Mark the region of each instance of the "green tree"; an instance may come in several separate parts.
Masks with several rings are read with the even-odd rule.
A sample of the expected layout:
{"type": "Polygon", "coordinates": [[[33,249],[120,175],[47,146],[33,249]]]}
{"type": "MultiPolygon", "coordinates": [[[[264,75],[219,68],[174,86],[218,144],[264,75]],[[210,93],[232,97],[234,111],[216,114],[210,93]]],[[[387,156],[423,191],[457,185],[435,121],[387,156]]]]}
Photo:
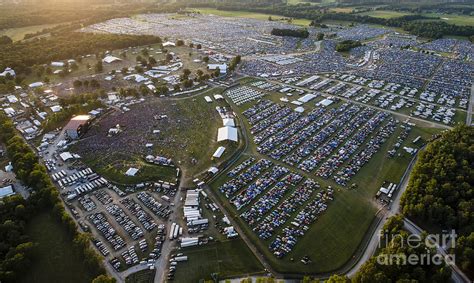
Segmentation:
{"type": "Polygon", "coordinates": [[[100,61],[99,59],[95,65],[95,72],[98,73],[102,72],[103,70],[103,65],[101,59],[100,61]]]}

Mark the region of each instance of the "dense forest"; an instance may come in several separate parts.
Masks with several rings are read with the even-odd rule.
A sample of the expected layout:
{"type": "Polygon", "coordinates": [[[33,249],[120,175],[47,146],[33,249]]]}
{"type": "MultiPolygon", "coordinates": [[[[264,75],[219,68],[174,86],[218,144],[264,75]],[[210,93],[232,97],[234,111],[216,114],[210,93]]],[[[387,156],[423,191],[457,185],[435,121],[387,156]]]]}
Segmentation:
{"type": "Polygon", "coordinates": [[[0,6],[0,29],[12,28],[50,24],[73,24],[88,25],[114,18],[121,17],[125,17],[140,13],[163,12],[175,12],[183,5],[169,4],[156,4],[134,3],[130,1],[125,4],[103,5],[99,5],[98,1],[93,1],[95,5],[88,5],[73,3],[62,3],[58,5],[54,3],[46,3],[42,2],[29,4],[5,5],[0,6]]]}
{"type": "Polygon", "coordinates": [[[406,216],[423,223],[445,229],[455,229],[458,235],[456,251],[458,265],[473,276],[474,256],[474,192],[473,188],[474,182],[474,128],[463,125],[443,134],[439,139],[429,144],[426,149],[421,153],[415,166],[406,191],[402,197],[401,202],[402,211],[406,216]]]}
{"type": "Polygon", "coordinates": [[[474,231],[474,205],[473,201],[474,195],[474,128],[466,126],[459,126],[443,134],[441,138],[429,144],[426,149],[421,153],[414,169],[407,189],[401,200],[401,204],[404,214],[411,218],[418,219],[424,222],[444,228],[453,228],[462,233],[474,231]]]}
{"type": "Polygon", "coordinates": [[[336,47],[336,51],[341,52],[345,52],[349,51],[353,48],[361,46],[361,42],[359,41],[349,40],[345,40],[338,43],[337,43],[336,47]]]}
{"type": "Polygon", "coordinates": [[[18,282],[22,274],[34,262],[35,243],[30,242],[25,232],[25,226],[30,216],[41,211],[47,211],[55,215],[57,220],[62,224],[73,242],[78,256],[82,258],[89,272],[94,276],[99,276],[105,274],[105,270],[102,264],[102,257],[97,254],[90,244],[90,235],[79,232],[76,224],[66,211],[59,197],[58,192],[51,181],[44,165],[40,163],[36,154],[17,133],[11,120],[7,118],[4,114],[0,114],[0,141],[6,145],[7,155],[12,164],[17,177],[21,182],[32,189],[32,195],[26,200],[18,196],[4,198],[0,204],[0,282],[18,282]]]}
{"type": "Polygon", "coordinates": [[[273,30],[272,28],[271,34],[277,36],[286,36],[302,38],[307,38],[309,35],[309,33],[307,29],[280,29],[274,28],[273,30]]]}
{"type": "Polygon", "coordinates": [[[31,67],[35,65],[44,64],[48,64],[52,61],[58,60],[73,59],[86,54],[96,54],[108,50],[125,48],[133,46],[138,46],[152,44],[161,42],[160,37],[150,36],[116,35],[114,34],[96,34],[76,32],[72,32],[47,38],[9,44],[3,45],[0,54],[0,70],[9,67],[13,68],[18,74],[27,74],[31,72],[31,67]]]}

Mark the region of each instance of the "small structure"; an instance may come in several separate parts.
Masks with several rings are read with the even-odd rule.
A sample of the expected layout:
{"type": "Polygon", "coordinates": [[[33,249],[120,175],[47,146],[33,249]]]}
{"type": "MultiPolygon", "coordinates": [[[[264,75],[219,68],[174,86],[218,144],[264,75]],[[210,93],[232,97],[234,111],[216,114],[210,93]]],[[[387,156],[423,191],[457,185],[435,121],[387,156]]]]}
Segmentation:
{"type": "Polygon", "coordinates": [[[56,67],[64,67],[65,65],[65,63],[64,62],[60,62],[56,61],[57,62],[51,62],[51,66],[56,67]]]}
{"type": "Polygon", "coordinates": [[[234,119],[230,118],[226,118],[222,119],[223,121],[223,126],[235,127],[235,124],[234,119]]]}
{"type": "Polygon", "coordinates": [[[18,98],[14,95],[8,95],[7,98],[8,102],[11,103],[16,103],[18,102],[18,98]]]}
{"type": "Polygon", "coordinates": [[[12,172],[13,171],[13,167],[11,162],[8,162],[10,163],[6,166],[5,167],[5,172],[12,172]]]}
{"type": "Polygon", "coordinates": [[[221,64],[208,64],[208,69],[210,70],[214,70],[219,69],[221,74],[226,74],[227,72],[227,64],[225,63],[221,64]]]}
{"type": "Polygon", "coordinates": [[[164,43],[163,42],[163,47],[174,47],[177,45],[175,43],[168,41],[164,43]]]}
{"type": "Polygon", "coordinates": [[[9,75],[13,77],[16,75],[15,71],[12,69],[8,67],[4,70],[4,71],[0,73],[0,77],[7,77],[5,76],[9,75]]]}
{"type": "Polygon", "coordinates": [[[221,146],[215,151],[214,155],[213,153],[213,158],[220,158],[224,152],[225,151],[225,147],[221,146]]]}
{"type": "Polygon", "coordinates": [[[0,199],[4,198],[5,197],[11,196],[15,194],[14,190],[13,185],[11,185],[4,187],[0,188],[0,199]]]}
{"type": "Polygon", "coordinates": [[[229,140],[227,141],[232,141],[237,142],[238,140],[238,132],[236,128],[228,126],[226,126],[218,129],[218,134],[217,141],[219,142],[229,140]]]}
{"type": "Polygon", "coordinates": [[[36,88],[44,86],[45,85],[41,82],[36,82],[29,84],[29,87],[32,88],[36,88]]]}
{"type": "Polygon", "coordinates": [[[299,113],[303,113],[305,110],[303,107],[299,106],[298,108],[297,106],[294,110],[294,111],[299,113]]]}
{"type": "Polygon", "coordinates": [[[317,103],[318,106],[321,106],[326,107],[332,104],[333,102],[333,100],[327,98],[317,103]]]}
{"type": "Polygon", "coordinates": [[[54,113],[60,112],[62,109],[63,108],[59,105],[55,105],[55,106],[50,107],[51,111],[54,113]]]}
{"type": "Polygon", "coordinates": [[[72,154],[69,152],[64,152],[60,154],[60,158],[64,161],[62,162],[65,162],[69,160],[74,158],[72,154]]]}
{"type": "Polygon", "coordinates": [[[88,115],[80,115],[73,117],[70,121],[64,128],[66,136],[71,139],[78,139],[87,129],[87,128],[90,124],[91,117],[88,115]]]}
{"type": "Polygon", "coordinates": [[[103,58],[105,59],[102,59],[103,62],[109,64],[110,64],[114,62],[121,61],[123,60],[119,58],[114,56],[109,55],[107,56],[103,58]]]}
{"type": "Polygon", "coordinates": [[[128,169],[125,174],[127,176],[133,177],[134,176],[138,173],[139,169],[131,167],[131,168],[128,169]]]}

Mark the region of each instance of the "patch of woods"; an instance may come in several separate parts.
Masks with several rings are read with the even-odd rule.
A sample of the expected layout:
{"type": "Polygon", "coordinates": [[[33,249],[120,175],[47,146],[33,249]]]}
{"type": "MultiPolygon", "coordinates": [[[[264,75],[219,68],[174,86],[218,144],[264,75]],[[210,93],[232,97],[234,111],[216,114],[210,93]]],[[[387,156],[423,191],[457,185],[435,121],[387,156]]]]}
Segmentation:
{"type": "MultiPolygon", "coordinates": [[[[59,98],[60,105],[64,108],[60,111],[55,113],[50,114],[44,122],[43,121],[42,127],[45,132],[51,131],[63,125],[67,121],[74,116],[80,114],[86,114],[92,110],[103,107],[103,103],[99,99],[99,92],[95,92],[91,93],[85,93],[64,97],[59,98]]],[[[105,91],[102,95],[105,96],[105,91]]]]}
{"type": "MultiPolygon", "coordinates": [[[[92,247],[90,242],[91,238],[90,234],[79,232],[76,224],[66,211],[59,197],[59,193],[51,181],[44,165],[40,163],[36,154],[16,132],[12,121],[0,113],[0,141],[6,145],[7,155],[12,164],[17,177],[23,184],[33,190],[30,196],[26,201],[20,196],[5,197],[0,204],[0,282],[18,282],[24,272],[28,270],[35,261],[37,244],[30,240],[25,230],[28,221],[36,214],[43,212],[51,213],[55,218],[61,224],[73,243],[73,247],[93,277],[106,274],[102,261],[102,257],[98,255],[92,247]]],[[[103,276],[96,281],[107,282],[115,282],[111,279],[103,276]]]]}
{"type": "Polygon", "coordinates": [[[337,43],[336,47],[336,51],[341,52],[346,52],[350,51],[353,48],[361,46],[361,42],[359,41],[349,40],[345,40],[338,43],[337,43]]]}
{"type": "Polygon", "coordinates": [[[114,18],[125,17],[140,13],[173,12],[177,11],[180,5],[172,3],[157,5],[146,3],[139,3],[136,1],[119,1],[123,3],[117,4],[112,7],[110,1],[104,1],[106,5],[100,6],[98,2],[94,0],[77,2],[78,1],[60,1],[60,5],[54,1],[45,0],[36,2],[28,1],[24,3],[10,4],[3,4],[0,10],[0,29],[24,27],[31,26],[49,24],[55,24],[80,26],[84,26],[114,18]],[[86,5],[88,1],[92,5],[86,5]]]}
{"type": "Polygon", "coordinates": [[[161,43],[160,37],[150,36],[120,35],[110,34],[96,34],[76,32],[71,32],[51,37],[22,42],[18,42],[2,45],[2,52],[0,52],[0,70],[9,67],[13,68],[19,75],[31,74],[33,65],[48,64],[53,61],[69,59],[77,59],[84,54],[97,54],[109,50],[161,43]]]}
{"type": "Polygon", "coordinates": [[[443,134],[439,139],[429,144],[421,154],[414,168],[406,191],[402,197],[401,204],[403,214],[421,223],[446,229],[455,229],[458,235],[456,246],[456,261],[457,265],[472,276],[474,275],[474,164],[474,128],[463,125],[443,134]]]}
{"type": "Polygon", "coordinates": [[[309,33],[307,29],[283,29],[273,28],[271,32],[272,35],[279,36],[285,36],[301,38],[307,38],[309,35],[309,33]]]}

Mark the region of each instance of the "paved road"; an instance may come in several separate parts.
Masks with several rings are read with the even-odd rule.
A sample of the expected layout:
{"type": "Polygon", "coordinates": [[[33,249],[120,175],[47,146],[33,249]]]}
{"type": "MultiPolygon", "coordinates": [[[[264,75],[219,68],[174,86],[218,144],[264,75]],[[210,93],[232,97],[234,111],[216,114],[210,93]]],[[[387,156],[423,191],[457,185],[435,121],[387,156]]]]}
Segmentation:
{"type": "Polygon", "coordinates": [[[474,104],[474,84],[472,84],[471,87],[471,94],[470,99],[468,104],[468,108],[466,120],[466,125],[470,126],[472,123],[472,119],[474,104]]]}
{"type": "MultiPolygon", "coordinates": [[[[450,263],[449,267],[450,267],[452,272],[451,277],[452,281],[456,283],[468,283],[472,281],[455,265],[450,263]]],[[[417,235],[419,235],[424,231],[414,223],[408,219],[406,217],[404,220],[404,228],[410,232],[411,233],[417,235]]],[[[436,247],[438,253],[445,257],[449,254],[448,253],[444,248],[433,242],[432,242],[436,247]]]]}

